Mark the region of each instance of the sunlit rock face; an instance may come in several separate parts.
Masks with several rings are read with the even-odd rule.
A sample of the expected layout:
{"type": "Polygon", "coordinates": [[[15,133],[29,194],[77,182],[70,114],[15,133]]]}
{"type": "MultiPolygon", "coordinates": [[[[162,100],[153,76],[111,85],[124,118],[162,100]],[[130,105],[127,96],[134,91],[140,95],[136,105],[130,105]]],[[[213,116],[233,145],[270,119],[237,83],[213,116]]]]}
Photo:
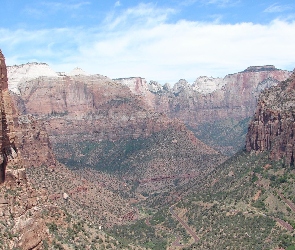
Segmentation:
{"type": "Polygon", "coordinates": [[[239,119],[252,116],[256,106],[259,93],[266,88],[277,85],[281,81],[285,80],[290,76],[291,72],[277,69],[270,64],[265,66],[252,66],[241,72],[227,75],[223,78],[216,78],[203,76],[199,77],[191,84],[183,79],[179,80],[172,88],[168,83],[163,86],[154,81],[147,83],[145,78],[135,77],[115,79],[115,81],[126,86],[135,94],[139,96],[157,112],[163,112],[172,118],[178,118],[183,121],[188,125],[192,127],[196,127],[200,124],[210,121],[214,121],[230,117],[239,119]]]}
{"type": "Polygon", "coordinates": [[[262,152],[269,151],[272,158],[277,160],[278,159],[284,158],[287,164],[294,165],[295,149],[295,93],[295,73],[294,71],[290,78],[283,82],[264,91],[261,95],[259,99],[254,118],[253,119],[249,126],[247,137],[247,143],[246,147],[247,151],[255,151],[262,152]]]}
{"type": "Polygon", "coordinates": [[[44,63],[39,63],[33,62],[35,63],[29,63],[20,65],[8,66],[7,69],[8,79],[9,89],[15,93],[19,94],[18,84],[19,86],[19,84],[28,80],[43,76],[57,77],[59,75],[55,71],[50,68],[48,64],[44,63]]]}
{"type": "Polygon", "coordinates": [[[216,78],[203,76],[199,77],[191,84],[183,79],[180,80],[171,87],[168,83],[162,86],[153,81],[149,83],[140,78],[128,78],[120,81],[126,85],[146,103],[157,112],[166,114],[169,118],[177,118],[185,123],[189,129],[195,132],[195,135],[217,150],[225,154],[232,155],[244,146],[248,120],[254,115],[258,97],[261,92],[266,88],[277,85],[281,81],[285,80],[290,76],[291,72],[277,69],[273,66],[268,65],[264,66],[252,66],[241,72],[227,75],[223,78],[216,78]],[[231,135],[231,130],[236,130],[231,135]]]}

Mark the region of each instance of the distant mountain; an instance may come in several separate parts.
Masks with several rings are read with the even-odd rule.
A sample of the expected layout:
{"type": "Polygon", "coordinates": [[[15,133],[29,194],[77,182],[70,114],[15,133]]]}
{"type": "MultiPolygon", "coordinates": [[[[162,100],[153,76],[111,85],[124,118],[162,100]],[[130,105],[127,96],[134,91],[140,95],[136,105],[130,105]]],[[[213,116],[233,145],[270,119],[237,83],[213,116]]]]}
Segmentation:
{"type": "Polygon", "coordinates": [[[13,92],[19,94],[18,85],[20,83],[27,80],[36,78],[42,76],[47,76],[56,77],[59,75],[51,69],[48,64],[44,63],[38,63],[34,62],[36,63],[29,63],[20,65],[8,66],[7,69],[9,89],[13,92]]]}
{"type": "Polygon", "coordinates": [[[201,77],[197,78],[195,82],[190,84],[184,79],[179,80],[172,88],[168,84],[163,86],[153,81],[148,83],[142,78],[134,78],[116,79],[116,81],[128,86],[132,92],[139,96],[157,112],[161,112],[166,114],[171,118],[177,118],[184,122],[190,130],[194,132],[197,137],[209,145],[225,154],[232,155],[244,146],[246,132],[249,119],[253,116],[256,106],[259,94],[266,88],[277,85],[281,81],[285,80],[290,76],[291,72],[278,69],[270,65],[264,66],[251,66],[242,72],[228,75],[223,78],[201,77]]]}

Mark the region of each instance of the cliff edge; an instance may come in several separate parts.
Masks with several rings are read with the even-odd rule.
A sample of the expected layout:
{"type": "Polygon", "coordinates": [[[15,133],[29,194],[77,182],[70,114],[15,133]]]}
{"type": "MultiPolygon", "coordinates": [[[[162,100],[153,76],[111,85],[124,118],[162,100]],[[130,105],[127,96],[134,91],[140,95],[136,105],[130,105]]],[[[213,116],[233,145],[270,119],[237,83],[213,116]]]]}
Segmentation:
{"type": "Polygon", "coordinates": [[[246,141],[246,151],[257,151],[259,152],[270,151],[271,158],[276,160],[278,159],[285,158],[286,164],[294,165],[295,149],[295,71],[293,71],[292,75],[286,80],[277,85],[265,90],[260,96],[254,117],[249,126],[246,141]]]}

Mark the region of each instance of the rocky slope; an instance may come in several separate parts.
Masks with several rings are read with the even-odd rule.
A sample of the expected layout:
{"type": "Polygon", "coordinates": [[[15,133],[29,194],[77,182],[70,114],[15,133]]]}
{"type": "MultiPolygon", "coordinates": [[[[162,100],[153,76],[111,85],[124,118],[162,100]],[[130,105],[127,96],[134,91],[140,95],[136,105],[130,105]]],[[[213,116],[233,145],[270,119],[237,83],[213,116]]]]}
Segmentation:
{"type": "Polygon", "coordinates": [[[250,124],[248,130],[246,147],[247,151],[256,151],[261,152],[266,151],[270,151],[272,158],[276,160],[283,158],[286,160],[286,164],[294,165],[295,149],[294,147],[295,143],[294,137],[295,129],[295,113],[294,109],[295,105],[295,73],[294,71],[290,78],[276,86],[270,88],[262,93],[259,99],[258,104],[254,118],[250,124]]]}
{"type": "Polygon", "coordinates": [[[123,223],[122,214],[127,214],[134,209],[123,199],[118,195],[98,185],[99,181],[89,183],[86,179],[79,177],[62,165],[57,163],[51,149],[48,135],[41,121],[35,119],[30,115],[19,115],[13,104],[19,102],[19,97],[15,95],[13,102],[8,90],[6,65],[4,57],[0,49],[0,105],[1,109],[0,152],[1,165],[0,184],[0,249],[22,249],[26,250],[49,249],[97,249],[102,248],[143,249],[120,242],[106,235],[102,230],[103,226],[123,223]],[[100,227],[93,223],[99,223],[100,227]]]}
{"type": "MultiPolygon", "coordinates": [[[[12,105],[11,98],[9,94],[8,87],[7,71],[4,57],[0,49],[0,74],[1,80],[0,85],[1,93],[0,97],[1,101],[1,131],[0,136],[1,154],[1,174],[0,197],[1,203],[0,207],[1,221],[1,239],[0,243],[2,249],[11,249],[15,248],[28,249],[39,249],[42,244],[42,240],[48,239],[49,235],[44,219],[40,212],[59,213],[59,209],[46,203],[46,191],[40,191],[33,189],[27,179],[23,163],[25,162],[18,149],[19,141],[16,135],[20,135],[17,124],[18,118],[12,105]]],[[[48,218],[47,221],[53,221],[48,218]]]]}
{"type": "Polygon", "coordinates": [[[14,176],[12,169],[16,169],[21,168],[21,159],[18,154],[17,145],[16,131],[14,125],[17,120],[17,115],[15,114],[8,88],[7,70],[4,57],[0,49],[0,98],[1,118],[0,125],[1,123],[0,138],[0,184],[3,183],[10,174],[12,179],[17,178],[17,176],[14,176]]]}
{"type": "Polygon", "coordinates": [[[150,242],[161,242],[162,248],[173,249],[180,247],[187,249],[280,249],[292,250],[295,246],[295,172],[293,159],[294,151],[294,111],[295,71],[292,76],[284,82],[263,91],[259,99],[255,115],[249,126],[246,150],[239,152],[210,172],[197,179],[193,179],[183,185],[178,186],[173,193],[162,193],[149,198],[147,207],[155,208],[157,204],[161,204],[156,211],[143,218],[141,222],[147,224],[139,230],[135,230],[140,227],[140,223],[115,227],[113,231],[119,235],[124,232],[126,238],[144,245],[145,234],[149,236],[150,242]]]}
{"type": "Polygon", "coordinates": [[[139,78],[116,79],[116,81],[128,86],[132,92],[142,97],[155,111],[165,113],[171,118],[177,118],[181,120],[200,138],[206,143],[212,146],[216,149],[228,154],[233,154],[237,150],[244,145],[247,123],[242,121],[250,118],[254,113],[256,106],[259,93],[266,88],[276,85],[281,81],[285,80],[289,77],[291,73],[287,71],[277,69],[273,66],[268,65],[266,66],[252,66],[242,72],[228,75],[223,78],[199,77],[192,85],[183,79],[178,82],[172,87],[167,84],[162,86],[153,81],[148,84],[145,79],[139,78]],[[223,127],[223,137],[219,139],[215,132],[223,127]],[[229,140],[225,145],[224,138],[230,138],[232,133],[234,133],[234,138],[239,138],[239,140],[229,140]],[[241,126],[238,130],[235,128],[241,126]]]}

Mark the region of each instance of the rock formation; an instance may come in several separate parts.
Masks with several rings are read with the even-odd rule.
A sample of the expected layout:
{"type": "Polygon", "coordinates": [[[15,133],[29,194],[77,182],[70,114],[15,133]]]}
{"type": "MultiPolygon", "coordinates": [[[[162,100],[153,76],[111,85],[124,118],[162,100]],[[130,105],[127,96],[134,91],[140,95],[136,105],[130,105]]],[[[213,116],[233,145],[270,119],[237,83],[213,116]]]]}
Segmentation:
{"type": "MultiPolygon", "coordinates": [[[[100,75],[92,75],[88,76],[79,74],[74,76],[40,77],[18,84],[19,95],[15,95],[14,99],[23,115],[33,115],[38,122],[43,123],[49,135],[49,139],[53,146],[55,154],[60,161],[70,167],[91,167],[107,172],[115,172],[120,175],[127,174],[129,179],[153,178],[162,175],[180,175],[192,170],[211,168],[224,159],[220,154],[200,141],[196,139],[192,132],[186,129],[185,125],[179,120],[170,118],[166,115],[154,111],[152,107],[146,103],[145,93],[153,97],[155,96],[148,90],[144,93],[145,80],[140,78],[137,79],[137,87],[130,89],[126,83],[117,82],[100,75]],[[174,140],[178,143],[170,143],[174,140]],[[158,152],[153,151],[159,148],[158,152]],[[159,147],[163,143],[163,147],[159,147]]],[[[156,90],[156,83],[153,88],[156,90]]]]}
{"type": "Polygon", "coordinates": [[[7,67],[8,79],[9,85],[9,89],[14,92],[18,94],[19,94],[18,85],[20,83],[28,80],[31,79],[42,76],[54,76],[58,76],[58,74],[51,69],[48,64],[44,63],[39,63],[33,62],[35,63],[29,63],[20,65],[8,66],[7,67]]]}
{"type": "MultiPolygon", "coordinates": [[[[37,120],[31,115],[19,115],[19,111],[15,109],[13,104],[18,104],[21,113],[26,111],[25,103],[17,95],[13,94],[13,102],[8,90],[7,80],[7,71],[3,54],[0,49],[0,103],[1,107],[0,134],[0,219],[0,249],[18,249],[27,250],[48,249],[48,247],[62,248],[61,244],[72,248],[85,249],[85,245],[91,245],[94,239],[104,239],[103,232],[91,229],[93,237],[86,236],[87,231],[77,232],[77,224],[82,229],[88,223],[85,216],[93,215],[94,211],[101,214],[104,219],[106,215],[120,223],[120,217],[116,216],[115,212],[128,213],[131,209],[122,198],[108,191],[103,191],[93,183],[91,189],[83,179],[79,178],[63,166],[57,165],[51,149],[48,135],[41,120],[37,120]],[[66,202],[72,202],[76,205],[73,209],[73,213],[77,212],[77,200],[84,205],[93,201],[95,209],[79,214],[84,219],[82,224],[77,218],[76,214],[72,217],[65,209],[63,199],[58,206],[55,197],[64,190],[70,191],[71,197],[67,196],[66,202]],[[107,209],[98,206],[102,198],[98,197],[98,193],[102,194],[108,192],[103,198],[111,197],[107,208],[113,211],[103,214],[107,209]],[[82,184],[88,187],[83,186],[82,191],[89,189],[93,190],[93,199],[89,199],[89,194],[79,194],[82,184]],[[71,233],[70,242],[64,242],[63,236],[71,233]],[[72,240],[78,235],[85,240],[72,240]],[[121,201],[120,205],[116,204],[115,198],[121,201]],[[31,173],[37,172],[36,177],[31,173]],[[31,171],[24,167],[30,167],[31,171]],[[64,182],[59,182],[60,178],[64,182]],[[41,167],[42,171],[38,172],[41,167]]],[[[97,242],[94,247],[99,249],[102,245],[97,242]]]]}
{"type": "Polygon", "coordinates": [[[232,130],[241,123],[246,126],[247,122],[242,121],[253,116],[256,106],[259,93],[266,88],[276,85],[290,76],[290,72],[276,69],[274,66],[267,65],[265,66],[251,66],[242,72],[228,75],[223,78],[201,77],[197,78],[193,84],[189,84],[186,80],[182,79],[171,88],[168,85],[162,86],[154,82],[148,84],[143,78],[134,78],[115,80],[131,88],[132,92],[139,96],[157,112],[165,113],[171,118],[177,118],[184,122],[189,128],[195,132],[196,136],[202,139],[206,143],[218,150],[224,153],[233,154],[243,146],[245,138],[243,132],[246,128],[241,128],[233,138],[240,137],[238,144],[235,139],[229,139],[227,145],[224,145],[224,138],[220,138],[215,134],[220,132],[225,133],[224,137],[229,138],[232,130]]]}
{"type": "Polygon", "coordinates": [[[8,87],[7,71],[4,57],[0,49],[0,100],[1,110],[0,149],[0,159],[1,163],[0,168],[0,195],[0,207],[1,225],[6,225],[6,229],[0,228],[1,240],[1,246],[10,249],[17,247],[24,249],[35,249],[47,235],[45,221],[40,218],[40,213],[42,209],[34,209],[38,205],[42,204],[46,199],[46,193],[37,191],[32,188],[27,180],[26,172],[24,168],[23,161],[18,149],[18,140],[17,135],[19,135],[17,128],[18,121],[18,117],[13,106],[9,92],[8,87]],[[21,235],[16,239],[12,237],[4,238],[9,229],[12,236],[13,233],[21,235]],[[29,217],[28,213],[32,214],[29,217]]]}
{"type": "Polygon", "coordinates": [[[9,167],[18,168],[19,163],[20,159],[18,156],[16,145],[16,137],[14,127],[14,122],[18,119],[14,114],[11,99],[9,93],[8,86],[7,71],[4,57],[1,50],[0,51],[0,92],[1,118],[0,125],[1,123],[0,136],[0,183],[4,183],[7,173],[7,168],[9,167]]]}
{"type": "MultiPolygon", "coordinates": [[[[142,84],[138,84],[138,78],[126,79],[123,82],[128,82],[127,86],[135,93],[140,94],[145,97],[153,100],[153,107],[156,111],[165,113],[172,117],[176,117],[180,119],[190,126],[195,128],[200,124],[210,121],[214,121],[230,117],[239,119],[248,117],[253,115],[256,106],[258,95],[264,88],[272,86],[286,79],[290,76],[290,72],[276,69],[274,66],[252,66],[242,72],[225,76],[223,79],[219,78],[200,77],[191,85],[186,81],[182,79],[174,85],[173,89],[167,90],[163,88],[157,91],[151,91],[150,85],[143,81],[142,84]],[[157,94],[153,98],[148,95],[146,91],[157,94]],[[131,83],[132,80],[136,82],[131,83]]],[[[151,101],[146,102],[151,104],[151,101]]]]}
{"type": "Polygon", "coordinates": [[[247,135],[246,146],[247,151],[255,151],[262,152],[269,151],[271,158],[276,160],[284,158],[287,164],[294,165],[295,149],[295,93],[295,71],[294,71],[290,78],[283,82],[264,91],[260,96],[253,121],[250,123],[247,135]]]}

